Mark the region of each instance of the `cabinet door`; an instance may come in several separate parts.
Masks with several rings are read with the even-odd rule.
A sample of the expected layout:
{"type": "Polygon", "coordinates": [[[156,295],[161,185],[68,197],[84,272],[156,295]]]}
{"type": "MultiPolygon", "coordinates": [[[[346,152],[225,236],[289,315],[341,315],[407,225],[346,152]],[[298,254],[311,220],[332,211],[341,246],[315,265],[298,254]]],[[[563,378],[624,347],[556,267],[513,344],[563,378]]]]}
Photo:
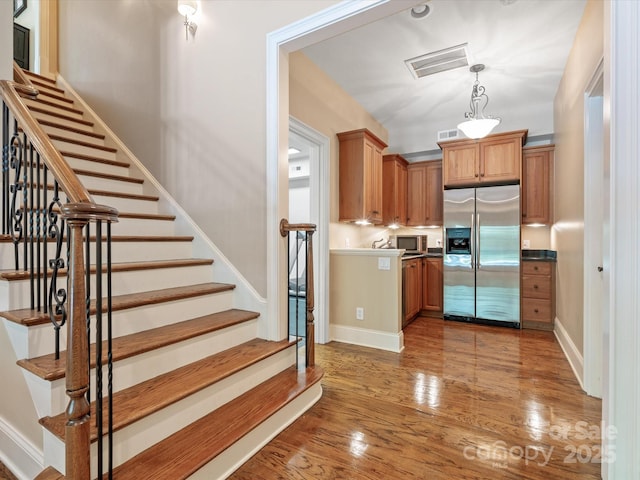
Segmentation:
{"type": "Polygon", "coordinates": [[[427,221],[427,225],[443,225],[443,198],[442,175],[442,161],[430,161],[426,167],[426,180],[427,190],[425,212],[427,221]]]}
{"type": "Polygon", "coordinates": [[[552,220],[551,209],[551,193],[552,147],[547,147],[543,150],[536,148],[529,150],[523,150],[522,204],[522,224],[538,223],[543,224],[550,224],[552,220]]]}
{"type": "Polygon", "coordinates": [[[520,180],[520,169],[522,154],[521,139],[501,140],[480,142],[480,166],[479,170],[480,182],[496,184],[496,183],[517,182],[520,180]]]}
{"type": "Polygon", "coordinates": [[[395,154],[393,155],[385,155],[383,159],[383,223],[386,225],[406,225],[407,209],[407,171],[406,160],[395,154]]]}
{"type": "Polygon", "coordinates": [[[423,259],[423,273],[422,296],[422,309],[437,312],[442,311],[443,307],[443,271],[442,266],[443,262],[442,258],[429,257],[423,259]]]}
{"type": "Polygon", "coordinates": [[[364,185],[364,207],[365,217],[373,223],[382,223],[382,151],[375,145],[369,142],[365,142],[364,147],[364,174],[365,178],[364,185]]]}
{"type": "Polygon", "coordinates": [[[403,262],[403,291],[404,317],[403,326],[410,322],[419,312],[421,306],[420,301],[421,294],[422,274],[421,264],[417,258],[413,260],[408,260],[403,262]]]}
{"type": "Polygon", "coordinates": [[[448,187],[450,186],[469,185],[478,182],[479,153],[480,153],[478,144],[472,144],[470,145],[464,145],[447,147],[443,148],[443,171],[444,185],[448,187]]]}
{"type": "Polygon", "coordinates": [[[407,170],[407,226],[422,226],[426,225],[426,198],[427,181],[426,168],[424,164],[418,165],[410,165],[407,170]]]}

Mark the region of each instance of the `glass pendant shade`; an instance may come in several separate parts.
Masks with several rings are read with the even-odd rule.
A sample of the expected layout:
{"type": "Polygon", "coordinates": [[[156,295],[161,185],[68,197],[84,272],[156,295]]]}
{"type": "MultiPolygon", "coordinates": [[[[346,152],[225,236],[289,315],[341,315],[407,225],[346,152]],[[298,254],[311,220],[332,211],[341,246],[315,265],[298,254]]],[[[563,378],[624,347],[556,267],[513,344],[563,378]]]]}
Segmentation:
{"type": "Polygon", "coordinates": [[[466,137],[473,139],[477,139],[482,138],[490,134],[490,132],[501,122],[497,119],[493,118],[486,118],[482,119],[471,119],[457,125],[457,128],[461,130],[466,137]]]}

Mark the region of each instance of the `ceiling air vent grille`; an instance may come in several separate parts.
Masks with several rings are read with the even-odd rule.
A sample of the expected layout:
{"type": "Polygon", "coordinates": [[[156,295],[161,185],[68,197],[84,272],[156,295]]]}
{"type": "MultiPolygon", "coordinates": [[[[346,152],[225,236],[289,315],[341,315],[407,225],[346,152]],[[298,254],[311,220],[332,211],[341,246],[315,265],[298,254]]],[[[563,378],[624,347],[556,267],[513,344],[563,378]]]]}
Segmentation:
{"type": "Polygon", "coordinates": [[[405,60],[405,63],[413,75],[416,79],[437,73],[469,65],[467,47],[467,43],[428,53],[420,56],[405,60]]]}
{"type": "Polygon", "coordinates": [[[455,129],[440,131],[437,134],[437,140],[438,142],[456,139],[459,138],[459,131],[457,128],[455,129]]]}

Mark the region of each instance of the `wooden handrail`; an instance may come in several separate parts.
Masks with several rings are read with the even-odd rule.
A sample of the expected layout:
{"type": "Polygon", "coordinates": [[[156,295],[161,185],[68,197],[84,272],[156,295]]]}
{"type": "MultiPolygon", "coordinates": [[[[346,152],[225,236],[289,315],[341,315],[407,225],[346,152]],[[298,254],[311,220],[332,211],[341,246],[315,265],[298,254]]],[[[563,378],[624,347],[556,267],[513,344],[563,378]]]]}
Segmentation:
{"type": "Polygon", "coordinates": [[[18,90],[22,93],[32,97],[37,97],[39,91],[33,84],[29,78],[24,72],[24,70],[13,60],[13,76],[15,84],[16,90],[18,90]]]}
{"type": "Polygon", "coordinates": [[[52,143],[47,135],[30,113],[17,90],[15,82],[0,79],[0,92],[5,103],[8,107],[16,120],[29,139],[34,148],[41,157],[67,196],[71,203],[94,203],[93,199],[71,168],[52,143]]]}
{"type": "Polygon", "coordinates": [[[287,220],[283,218],[280,222],[280,232],[281,236],[286,237],[289,232],[296,231],[300,231],[315,232],[317,228],[315,224],[306,223],[294,224],[290,224],[287,220]]]}

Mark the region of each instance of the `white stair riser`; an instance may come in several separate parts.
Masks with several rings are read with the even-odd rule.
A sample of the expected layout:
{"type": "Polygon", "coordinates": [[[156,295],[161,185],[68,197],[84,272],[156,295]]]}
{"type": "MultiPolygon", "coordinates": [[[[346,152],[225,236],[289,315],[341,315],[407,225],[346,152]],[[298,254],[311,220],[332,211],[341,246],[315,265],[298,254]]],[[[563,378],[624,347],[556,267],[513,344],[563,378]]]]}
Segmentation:
{"type": "Polygon", "coordinates": [[[92,156],[103,159],[112,160],[116,160],[116,153],[111,151],[107,151],[97,148],[93,148],[90,146],[79,145],[74,143],[66,142],[62,140],[52,140],[53,145],[60,151],[92,156]]]}
{"type": "MultiPolygon", "coordinates": [[[[112,244],[112,262],[128,262],[162,260],[179,259],[191,258],[192,245],[190,241],[152,241],[148,242],[144,241],[114,241],[112,244]]],[[[10,269],[15,267],[13,248],[12,244],[4,244],[0,246],[0,265],[6,268],[10,269]]],[[[49,261],[54,258],[55,246],[50,240],[47,247],[49,261]]],[[[23,259],[23,251],[22,244],[20,244],[19,251],[19,257],[20,269],[24,268],[23,259]]],[[[103,241],[102,255],[106,260],[106,242],[103,241]]],[[[95,249],[92,245],[92,254],[95,255],[95,249]]],[[[66,252],[66,248],[63,243],[63,252],[66,252]]],[[[66,261],[66,253],[63,253],[63,257],[66,261]]],[[[103,232],[106,233],[106,229],[103,225],[103,232]]]]}
{"type": "Polygon", "coordinates": [[[80,174],[79,177],[84,187],[90,190],[102,190],[114,192],[138,195],[142,195],[144,193],[143,184],[106,178],[84,175],[80,174]]]}
{"type": "Polygon", "coordinates": [[[23,98],[24,102],[29,106],[33,106],[55,113],[64,115],[73,118],[82,119],[84,115],[74,112],[70,111],[54,106],[44,104],[37,101],[26,98],[23,98]]]}
{"type": "MultiPolygon", "coordinates": [[[[119,391],[199,360],[240,344],[255,338],[258,323],[254,321],[216,332],[211,332],[202,336],[129,358],[114,363],[113,374],[113,391],[119,391]]],[[[49,390],[44,392],[43,399],[49,399],[48,403],[43,402],[40,406],[45,415],[57,415],[64,410],[68,402],[66,394],[65,378],[50,382],[49,390]]],[[[107,394],[107,379],[108,373],[106,363],[103,367],[103,393],[107,394]]],[[[92,392],[96,392],[96,380],[95,369],[91,369],[90,386],[92,392]]]]}
{"type": "MultiPolygon", "coordinates": [[[[213,270],[211,265],[196,266],[117,272],[112,273],[112,296],[122,295],[209,282],[213,281],[213,270]]],[[[31,308],[30,279],[16,281],[0,281],[0,292],[4,295],[0,300],[0,311],[31,308]]],[[[107,281],[106,273],[102,273],[102,280],[103,296],[106,295],[107,281]]],[[[62,275],[58,281],[58,287],[66,287],[67,277],[62,275]]],[[[90,298],[95,298],[95,277],[93,273],[91,283],[93,290],[90,298]]],[[[50,276],[47,281],[47,286],[51,284],[50,276]]],[[[45,297],[41,296],[41,303],[45,297]]],[[[96,262],[94,257],[92,263],[96,262]]],[[[36,301],[34,306],[38,307],[36,301]]]]}
{"type": "Polygon", "coordinates": [[[92,171],[98,173],[103,173],[124,176],[129,176],[131,170],[127,167],[124,167],[87,160],[84,160],[69,156],[64,156],[71,168],[92,171]]]}
{"type": "Polygon", "coordinates": [[[84,142],[88,142],[94,144],[104,145],[104,139],[98,138],[78,132],[72,131],[66,129],[48,125],[41,125],[47,134],[52,135],[56,135],[84,142]]]}
{"type": "Polygon", "coordinates": [[[94,132],[93,127],[88,125],[64,118],[46,113],[35,111],[31,111],[31,113],[36,119],[54,122],[57,124],[89,132],[94,132]]]}
{"type": "Polygon", "coordinates": [[[159,202],[155,200],[133,199],[129,198],[100,195],[92,195],[95,202],[102,205],[107,205],[124,212],[132,212],[148,214],[155,214],[159,213],[159,202]]]}
{"type": "MultiPolygon", "coordinates": [[[[126,218],[120,217],[117,223],[112,224],[112,235],[140,235],[163,236],[168,236],[175,235],[175,222],[172,220],[159,220],[143,218],[126,218]]],[[[95,235],[95,224],[91,224],[91,233],[95,235]]]]}

